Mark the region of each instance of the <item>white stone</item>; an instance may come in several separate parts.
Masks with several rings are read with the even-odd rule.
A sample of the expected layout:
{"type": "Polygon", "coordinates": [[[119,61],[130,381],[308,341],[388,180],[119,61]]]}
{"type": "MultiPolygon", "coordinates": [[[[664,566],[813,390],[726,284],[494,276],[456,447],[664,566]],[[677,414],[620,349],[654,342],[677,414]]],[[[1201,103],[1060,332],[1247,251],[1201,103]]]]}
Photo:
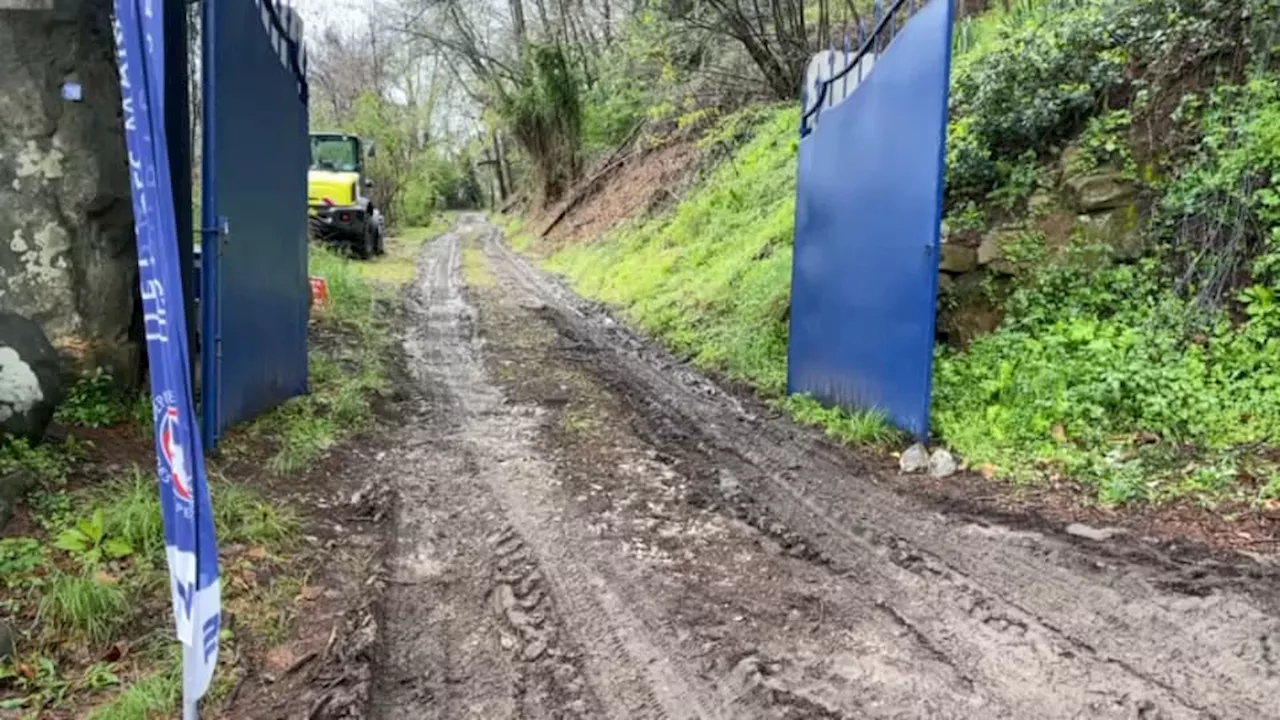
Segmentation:
{"type": "Polygon", "coordinates": [[[5,421],[17,414],[25,414],[44,398],[38,378],[28,363],[23,360],[15,349],[7,346],[0,346],[0,422],[5,421]]]}
{"type": "Polygon", "coordinates": [[[916,443],[901,454],[899,461],[901,471],[908,474],[922,472],[928,468],[930,463],[930,457],[927,448],[921,443],[916,443]]]}
{"type": "Polygon", "coordinates": [[[936,478],[945,478],[954,475],[958,469],[958,465],[953,455],[945,449],[939,448],[933,452],[929,459],[929,471],[932,476],[936,478]]]}

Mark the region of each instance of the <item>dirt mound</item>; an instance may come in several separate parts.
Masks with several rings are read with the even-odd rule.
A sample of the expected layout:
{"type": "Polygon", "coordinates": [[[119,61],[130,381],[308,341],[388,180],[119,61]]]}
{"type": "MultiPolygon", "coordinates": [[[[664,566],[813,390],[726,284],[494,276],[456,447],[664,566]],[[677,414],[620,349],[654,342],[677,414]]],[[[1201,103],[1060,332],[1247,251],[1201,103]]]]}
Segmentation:
{"type": "Polygon", "coordinates": [[[623,150],[616,157],[606,160],[573,189],[565,200],[533,218],[529,225],[554,248],[595,239],[626,220],[645,217],[662,208],[677,204],[705,158],[692,133],[683,133],[678,136],[658,142],[643,138],[636,141],[635,147],[623,150]]]}

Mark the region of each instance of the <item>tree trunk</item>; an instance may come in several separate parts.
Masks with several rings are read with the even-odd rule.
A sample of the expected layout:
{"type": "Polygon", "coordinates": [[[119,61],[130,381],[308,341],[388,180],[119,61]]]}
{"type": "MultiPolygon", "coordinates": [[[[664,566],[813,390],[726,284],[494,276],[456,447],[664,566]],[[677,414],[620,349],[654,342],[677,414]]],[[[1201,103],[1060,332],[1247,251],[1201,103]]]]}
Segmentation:
{"type": "Polygon", "coordinates": [[[508,189],[505,165],[505,156],[500,139],[499,133],[496,130],[492,135],[492,142],[494,150],[494,164],[495,162],[494,174],[497,180],[499,199],[501,202],[505,202],[508,196],[508,189]]]}
{"type": "MultiPolygon", "coordinates": [[[[123,137],[119,77],[115,61],[110,0],[57,0],[52,11],[5,11],[0,18],[0,104],[0,307],[38,321],[73,370],[102,366],[124,385],[140,381],[141,343],[134,325],[138,280],[126,152],[123,137]]],[[[180,297],[173,297],[172,312],[181,312],[180,297]]]]}
{"type": "Polygon", "coordinates": [[[510,0],[510,6],[514,33],[518,48],[522,53],[527,44],[527,27],[524,13],[523,0],[510,0]]]}

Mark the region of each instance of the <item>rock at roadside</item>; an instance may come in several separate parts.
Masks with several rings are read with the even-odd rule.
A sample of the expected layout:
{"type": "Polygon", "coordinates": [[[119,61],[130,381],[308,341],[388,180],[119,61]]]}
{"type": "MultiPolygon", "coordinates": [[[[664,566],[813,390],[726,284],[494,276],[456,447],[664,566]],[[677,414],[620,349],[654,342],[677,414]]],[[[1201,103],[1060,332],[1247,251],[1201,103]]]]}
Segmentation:
{"type": "Polygon", "coordinates": [[[1122,528],[1107,527],[1105,528],[1097,528],[1087,525],[1079,523],[1074,523],[1067,526],[1065,530],[1068,534],[1090,540],[1096,542],[1106,542],[1119,535],[1123,535],[1126,531],[1122,528]]]}
{"type": "Polygon", "coordinates": [[[903,452],[899,460],[900,468],[903,473],[912,474],[922,472],[928,468],[930,464],[930,456],[926,447],[921,443],[916,443],[903,452]]]}
{"type": "Polygon", "coordinates": [[[28,319],[12,313],[0,313],[0,436],[9,436],[36,442],[42,438],[62,397],[62,381],[56,351],[39,325],[28,319]]]}
{"type": "Polygon", "coordinates": [[[944,449],[940,448],[933,452],[929,459],[929,469],[930,475],[936,478],[946,478],[955,474],[958,469],[958,465],[952,453],[944,449]]]}

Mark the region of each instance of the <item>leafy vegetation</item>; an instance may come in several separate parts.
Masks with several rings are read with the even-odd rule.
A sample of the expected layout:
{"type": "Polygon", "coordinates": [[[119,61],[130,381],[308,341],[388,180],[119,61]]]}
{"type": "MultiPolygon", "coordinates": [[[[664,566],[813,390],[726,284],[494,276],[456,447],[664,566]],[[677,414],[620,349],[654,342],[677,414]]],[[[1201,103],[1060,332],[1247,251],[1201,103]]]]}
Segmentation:
{"type": "Polygon", "coordinates": [[[978,340],[964,353],[942,351],[938,363],[935,402],[938,432],[974,463],[986,463],[1018,479],[1064,475],[1096,485],[1105,504],[1189,496],[1205,501],[1234,500],[1249,502],[1273,498],[1277,467],[1255,448],[1280,445],[1280,333],[1275,297],[1280,246],[1280,217],[1270,185],[1255,179],[1275,178],[1280,166],[1280,99],[1275,78],[1261,77],[1241,86],[1218,86],[1203,101],[1190,99],[1185,107],[1202,142],[1171,179],[1160,184],[1159,218],[1151,230],[1173,258],[1195,255],[1208,268],[1193,268],[1155,256],[1139,264],[1100,269],[1068,262],[1042,268],[1008,303],[1009,314],[1000,332],[978,340]],[[1195,295],[1202,291],[1221,294],[1241,269],[1249,278],[1227,307],[1197,305],[1195,295]],[[1177,293],[1179,279],[1207,279],[1209,284],[1177,293]]]}
{"type": "Polygon", "coordinates": [[[120,392],[119,385],[110,375],[101,369],[78,380],[69,391],[66,398],[57,410],[57,419],[65,424],[92,428],[106,428],[137,417],[139,404],[146,411],[146,403],[142,396],[127,397],[120,392]]]}

